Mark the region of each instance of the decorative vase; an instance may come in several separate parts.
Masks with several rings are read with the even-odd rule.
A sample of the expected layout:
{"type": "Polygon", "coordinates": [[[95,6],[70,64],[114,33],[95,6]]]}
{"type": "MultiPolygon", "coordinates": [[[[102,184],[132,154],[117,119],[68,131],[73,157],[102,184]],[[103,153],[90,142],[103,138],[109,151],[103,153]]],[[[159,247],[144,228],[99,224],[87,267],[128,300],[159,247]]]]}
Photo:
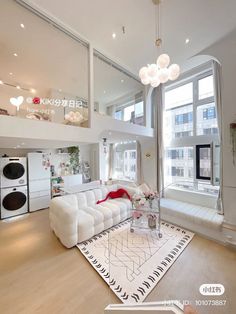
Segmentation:
{"type": "Polygon", "coordinates": [[[148,225],[150,229],[156,229],[156,217],[154,216],[149,216],[148,219],[148,225]]]}
{"type": "Polygon", "coordinates": [[[147,200],[149,201],[149,205],[150,209],[152,209],[153,201],[152,199],[147,200]]]}

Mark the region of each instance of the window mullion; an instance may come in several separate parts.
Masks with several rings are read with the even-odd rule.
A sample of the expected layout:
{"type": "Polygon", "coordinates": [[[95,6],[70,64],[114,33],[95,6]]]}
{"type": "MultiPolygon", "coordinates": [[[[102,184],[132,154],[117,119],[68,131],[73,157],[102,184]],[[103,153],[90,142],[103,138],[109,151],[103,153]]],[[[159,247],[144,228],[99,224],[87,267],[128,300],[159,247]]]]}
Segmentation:
{"type": "MultiPolygon", "coordinates": [[[[198,80],[196,77],[193,81],[193,137],[195,138],[197,135],[197,112],[198,94],[198,80]]],[[[198,188],[198,183],[196,179],[196,153],[195,144],[193,147],[193,184],[195,189],[197,190],[198,188]]]]}

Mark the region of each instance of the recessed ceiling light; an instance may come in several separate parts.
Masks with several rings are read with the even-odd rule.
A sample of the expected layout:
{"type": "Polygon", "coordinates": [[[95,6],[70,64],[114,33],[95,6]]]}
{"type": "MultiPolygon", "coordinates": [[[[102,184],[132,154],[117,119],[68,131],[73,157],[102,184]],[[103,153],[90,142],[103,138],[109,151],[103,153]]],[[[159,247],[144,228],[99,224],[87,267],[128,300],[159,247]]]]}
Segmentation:
{"type": "Polygon", "coordinates": [[[123,81],[125,80],[121,79],[121,83],[125,82],[123,81]]]}
{"type": "Polygon", "coordinates": [[[16,57],[19,55],[16,53],[12,54],[16,57]]]}
{"type": "Polygon", "coordinates": [[[32,89],[29,90],[33,93],[37,92],[36,91],[36,90],[32,88],[32,89]]]}
{"type": "Polygon", "coordinates": [[[117,38],[116,37],[116,33],[113,33],[112,36],[113,39],[117,38]]]}
{"type": "Polygon", "coordinates": [[[19,84],[18,86],[16,86],[17,89],[21,89],[20,88],[19,84]]]}
{"type": "Polygon", "coordinates": [[[20,24],[21,28],[25,28],[25,25],[22,23],[20,24]]]}
{"type": "Polygon", "coordinates": [[[3,81],[1,79],[0,81],[0,85],[3,85],[3,81]]]}
{"type": "Polygon", "coordinates": [[[12,71],[11,73],[10,71],[9,75],[13,75],[12,71]]]}
{"type": "Polygon", "coordinates": [[[187,45],[190,41],[190,39],[188,38],[186,38],[185,42],[187,45]]]}

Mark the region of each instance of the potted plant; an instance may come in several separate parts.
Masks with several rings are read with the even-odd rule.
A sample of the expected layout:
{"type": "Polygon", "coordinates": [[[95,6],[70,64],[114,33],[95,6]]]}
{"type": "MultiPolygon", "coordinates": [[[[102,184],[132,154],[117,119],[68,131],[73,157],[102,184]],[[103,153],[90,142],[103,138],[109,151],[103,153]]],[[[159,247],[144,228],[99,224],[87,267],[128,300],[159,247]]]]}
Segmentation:
{"type": "Polygon", "coordinates": [[[147,201],[149,202],[149,206],[151,210],[152,208],[153,200],[157,198],[158,195],[157,192],[149,191],[147,192],[145,192],[143,193],[146,200],[147,201]]]}
{"type": "Polygon", "coordinates": [[[79,146],[73,146],[68,148],[68,152],[70,155],[70,164],[72,168],[73,174],[78,174],[80,171],[80,153],[79,155],[80,151],[79,146]]]}

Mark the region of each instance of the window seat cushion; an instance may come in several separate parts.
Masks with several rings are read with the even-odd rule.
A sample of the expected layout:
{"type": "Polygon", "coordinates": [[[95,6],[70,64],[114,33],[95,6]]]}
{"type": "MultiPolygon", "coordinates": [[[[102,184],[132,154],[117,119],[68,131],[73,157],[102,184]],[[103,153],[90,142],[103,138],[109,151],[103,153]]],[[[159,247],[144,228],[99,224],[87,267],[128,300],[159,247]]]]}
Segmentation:
{"type": "Polygon", "coordinates": [[[166,215],[169,217],[174,217],[188,221],[195,224],[199,224],[208,228],[220,229],[222,225],[224,219],[223,215],[219,215],[215,209],[205,207],[197,205],[166,198],[161,198],[161,213],[164,217],[166,215]]]}

